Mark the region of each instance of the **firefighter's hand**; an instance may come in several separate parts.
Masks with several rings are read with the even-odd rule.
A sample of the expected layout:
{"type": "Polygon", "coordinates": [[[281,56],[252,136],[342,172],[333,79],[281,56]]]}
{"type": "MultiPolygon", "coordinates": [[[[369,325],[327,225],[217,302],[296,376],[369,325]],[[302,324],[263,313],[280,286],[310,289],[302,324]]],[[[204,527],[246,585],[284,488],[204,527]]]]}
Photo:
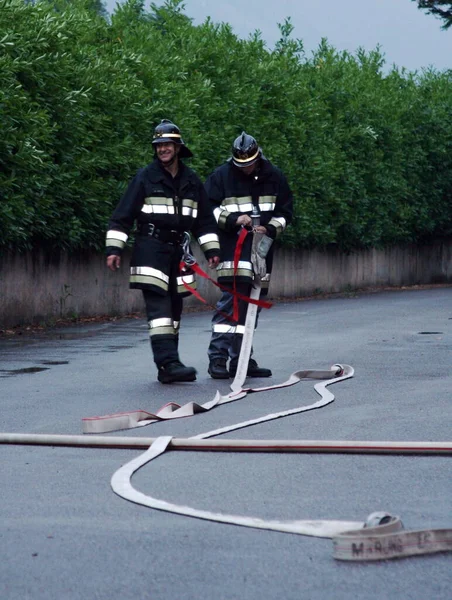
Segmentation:
{"type": "Polygon", "coordinates": [[[218,265],[220,261],[220,257],[218,256],[214,256],[208,259],[208,264],[209,268],[214,268],[218,265]]]}
{"type": "Polygon", "coordinates": [[[267,234],[267,230],[265,226],[256,226],[254,229],[255,232],[258,233],[267,234]]]}
{"type": "Polygon", "coordinates": [[[250,216],[246,214],[245,214],[238,216],[236,223],[237,225],[250,226],[251,226],[252,222],[252,220],[250,216]]]}
{"type": "Polygon", "coordinates": [[[115,271],[119,269],[120,267],[121,261],[121,257],[117,255],[109,255],[107,258],[107,266],[110,270],[115,271]]]}

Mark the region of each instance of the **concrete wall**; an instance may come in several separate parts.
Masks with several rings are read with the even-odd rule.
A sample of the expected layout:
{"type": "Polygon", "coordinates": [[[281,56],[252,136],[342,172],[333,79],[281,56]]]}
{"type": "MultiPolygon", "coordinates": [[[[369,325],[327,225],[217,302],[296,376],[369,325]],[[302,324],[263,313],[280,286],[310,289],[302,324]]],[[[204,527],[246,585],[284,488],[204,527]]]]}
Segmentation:
{"type": "Polygon", "coordinates": [[[452,282],[452,240],[445,243],[437,243],[423,246],[409,245],[402,247],[394,247],[381,250],[371,249],[344,254],[333,250],[323,251],[313,250],[298,251],[285,251],[276,255],[271,284],[271,295],[275,296],[290,297],[308,295],[322,291],[328,293],[361,288],[452,282]]]}
{"type": "MultiPolygon", "coordinates": [[[[114,274],[105,267],[105,257],[101,254],[79,253],[75,254],[34,252],[23,254],[7,254],[0,257],[0,329],[30,323],[46,322],[63,317],[127,314],[144,310],[141,291],[128,289],[128,256],[124,256],[123,267],[114,274]]],[[[270,289],[270,297],[300,297],[322,292],[327,293],[361,288],[452,282],[452,241],[422,246],[411,245],[380,250],[371,249],[347,254],[332,250],[277,250],[270,289]]],[[[213,304],[219,296],[218,289],[206,280],[198,278],[198,290],[209,303],[213,304]]],[[[186,307],[199,305],[199,300],[191,297],[184,302],[186,307]]],[[[206,264],[195,247],[201,267],[208,271],[206,264]]]]}

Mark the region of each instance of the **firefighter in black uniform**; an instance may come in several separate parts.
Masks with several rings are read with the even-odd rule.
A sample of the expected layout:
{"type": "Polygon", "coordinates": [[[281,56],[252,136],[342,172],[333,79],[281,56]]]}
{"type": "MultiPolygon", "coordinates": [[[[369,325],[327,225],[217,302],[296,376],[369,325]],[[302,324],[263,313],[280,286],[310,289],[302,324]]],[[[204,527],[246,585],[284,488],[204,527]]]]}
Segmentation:
{"type": "MultiPolygon", "coordinates": [[[[261,278],[262,296],[267,294],[272,267],[274,246],[270,244],[281,235],[292,220],[293,210],[293,196],[284,174],[265,157],[255,138],[243,132],[233,143],[231,158],[212,173],[205,183],[207,193],[213,205],[215,217],[218,223],[221,252],[221,261],[217,268],[218,282],[231,287],[234,277],[234,254],[239,233],[242,227],[251,229],[253,208],[260,214],[260,225],[255,227],[255,231],[265,235],[270,247],[266,259],[266,275],[261,278]]],[[[223,379],[235,376],[241,347],[247,308],[247,301],[239,300],[239,323],[233,324],[223,314],[233,316],[233,295],[225,290],[217,304],[217,311],[212,320],[212,335],[208,350],[209,364],[208,373],[214,378],[223,379]],[[227,364],[228,358],[231,358],[228,371],[227,364]]],[[[252,286],[254,274],[251,258],[253,236],[249,234],[245,239],[236,274],[236,291],[249,296],[252,286]]],[[[254,359],[250,358],[247,371],[248,377],[271,377],[271,369],[259,367],[254,359]]]]}
{"type": "Polygon", "coordinates": [[[106,240],[107,266],[113,271],[120,267],[122,251],[135,221],[136,233],[130,265],[130,288],[142,289],[145,301],[152,351],[158,371],[158,380],[162,383],[196,380],[196,368],[185,366],[180,360],[178,350],[178,337],[184,296],[191,294],[184,285],[196,286],[194,274],[188,267],[180,272],[180,262],[183,255],[183,246],[187,247],[190,231],[194,234],[211,268],[217,266],[219,261],[219,242],[216,223],[203,184],[195,173],[179,159],[192,156],[191,152],[184,143],[178,127],[166,118],[155,129],[152,143],[155,151],[154,161],[138,171],[116,208],[109,222],[106,240]]]}

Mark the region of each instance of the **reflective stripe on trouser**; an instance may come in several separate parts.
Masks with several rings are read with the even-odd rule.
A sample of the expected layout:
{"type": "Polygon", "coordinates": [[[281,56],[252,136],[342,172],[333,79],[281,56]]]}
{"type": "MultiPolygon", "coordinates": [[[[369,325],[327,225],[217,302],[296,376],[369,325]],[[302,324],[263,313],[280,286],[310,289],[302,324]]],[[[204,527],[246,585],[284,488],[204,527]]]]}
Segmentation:
{"type": "MultiPolygon", "coordinates": [[[[238,359],[240,352],[248,303],[239,300],[239,319],[237,325],[218,312],[215,312],[212,321],[212,333],[208,351],[209,361],[218,358],[229,359],[238,359]]],[[[216,309],[232,317],[233,313],[233,295],[227,291],[223,291],[219,300],[216,305],[216,309]]],[[[237,285],[237,291],[242,294],[249,296],[251,289],[251,285],[242,283],[237,285]]],[[[258,314],[262,308],[258,307],[258,314]]]]}
{"type": "Polygon", "coordinates": [[[178,295],[174,293],[163,296],[147,290],[143,290],[143,294],[145,302],[149,330],[150,340],[154,361],[158,368],[170,362],[179,361],[178,346],[178,336],[183,304],[183,299],[178,295]]]}

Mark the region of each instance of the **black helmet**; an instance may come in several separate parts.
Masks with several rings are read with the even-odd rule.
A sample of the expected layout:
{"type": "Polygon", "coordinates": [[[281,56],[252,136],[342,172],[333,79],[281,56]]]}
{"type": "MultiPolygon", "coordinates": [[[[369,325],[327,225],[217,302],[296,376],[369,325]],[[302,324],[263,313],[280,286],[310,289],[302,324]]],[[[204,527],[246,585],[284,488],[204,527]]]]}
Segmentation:
{"type": "Polygon", "coordinates": [[[186,147],[182,138],[178,127],[171,121],[167,119],[163,119],[160,124],[155,127],[152,144],[155,145],[161,143],[172,143],[181,146],[178,156],[188,158],[193,156],[192,152],[186,147]]]}
{"type": "Polygon", "coordinates": [[[260,159],[262,152],[255,138],[247,134],[243,131],[241,135],[234,140],[232,151],[232,161],[234,165],[241,168],[250,166],[260,159]]]}

